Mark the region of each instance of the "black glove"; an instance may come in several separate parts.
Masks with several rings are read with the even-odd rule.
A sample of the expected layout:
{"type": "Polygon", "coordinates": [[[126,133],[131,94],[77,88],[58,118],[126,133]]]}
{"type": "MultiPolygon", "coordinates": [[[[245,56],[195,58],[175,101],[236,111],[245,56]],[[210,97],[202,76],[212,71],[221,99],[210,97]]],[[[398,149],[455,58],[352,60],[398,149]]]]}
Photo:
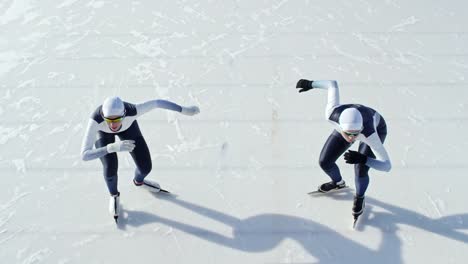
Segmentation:
{"type": "Polygon", "coordinates": [[[349,151],[344,154],[344,158],[347,164],[365,164],[367,161],[367,156],[363,154],[356,151],[349,150],[349,151]]]}
{"type": "Polygon", "coordinates": [[[301,79],[297,82],[296,87],[297,88],[302,88],[299,91],[299,93],[307,91],[311,89],[313,89],[312,84],[313,81],[308,80],[304,79],[301,79]]]}

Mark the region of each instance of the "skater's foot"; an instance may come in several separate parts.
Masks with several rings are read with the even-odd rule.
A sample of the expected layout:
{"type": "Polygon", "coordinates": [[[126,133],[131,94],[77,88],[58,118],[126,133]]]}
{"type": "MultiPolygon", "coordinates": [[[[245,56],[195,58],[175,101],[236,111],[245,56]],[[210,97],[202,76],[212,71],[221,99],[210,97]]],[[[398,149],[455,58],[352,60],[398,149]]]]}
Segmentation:
{"type": "Polygon", "coordinates": [[[354,201],[352,211],[353,216],[356,217],[360,216],[362,214],[365,207],[364,196],[357,196],[357,194],[354,198],[354,201]]]}
{"type": "Polygon", "coordinates": [[[346,187],[345,181],[343,180],[340,181],[335,183],[334,181],[328,182],[323,184],[319,186],[318,191],[325,193],[329,192],[329,191],[341,189],[346,187]]]}
{"type": "Polygon", "coordinates": [[[136,186],[140,186],[150,191],[151,192],[157,193],[161,191],[160,185],[156,182],[150,180],[144,179],[143,182],[138,182],[134,179],[133,181],[136,186]]]}

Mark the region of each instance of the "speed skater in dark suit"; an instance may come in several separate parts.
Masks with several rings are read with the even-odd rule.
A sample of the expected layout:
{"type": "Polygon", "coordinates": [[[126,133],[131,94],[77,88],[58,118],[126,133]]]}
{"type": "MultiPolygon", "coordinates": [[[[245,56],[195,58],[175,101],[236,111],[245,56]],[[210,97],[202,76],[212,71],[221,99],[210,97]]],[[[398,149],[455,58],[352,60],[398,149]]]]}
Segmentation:
{"type": "Polygon", "coordinates": [[[152,169],[152,162],[149,149],[138,125],[137,118],[150,111],[157,108],[175,111],[188,116],[197,115],[200,111],[197,106],[185,107],[166,100],[151,100],[143,103],[135,104],[122,101],[119,97],[108,97],[93,113],[89,119],[82,145],[81,154],[83,160],[87,161],[89,160],[100,159],[102,163],[104,177],[110,194],[109,209],[116,220],[118,216],[119,199],[120,193],[117,185],[118,179],[117,175],[118,167],[118,163],[117,152],[129,152],[133,159],[136,165],[133,181],[134,185],[155,192],[161,191],[160,185],[156,182],[145,178],[152,169]],[[115,136],[119,137],[120,141],[115,141],[115,136]]]}
{"type": "Polygon", "coordinates": [[[365,193],[369,184],[369,169],[372,168],[381,171],[387,172],[391,170],[391,163],[387,152],[383,144],[387,134],[387,127],[384,118],[375,110],[369,107],[358,104],[340,104],[339,97],[339,90],[337,82],[333,80],[326,80],[314,81],[302,79],[297,82],[296,88],[298,88],[300,93],[313,89],[321,89],[328,90],[328,100],[326,108],[326,119],[334,125],[334,130],[325,143],[320,153],[319,164],[322,169],[331,179],[331,181],[320,185],[317,190],[324,193],[346,187],[345,181],[342,178],[339,168],[336,163],[337,159],[344,153],[344,158],[347,164],[354,164],[356,190],[352,212],[355,218],[363,213],[365,202],[364,204],[365,193]],[[348,150],[356,141],[360,141],[358,151],[348,150]]]}

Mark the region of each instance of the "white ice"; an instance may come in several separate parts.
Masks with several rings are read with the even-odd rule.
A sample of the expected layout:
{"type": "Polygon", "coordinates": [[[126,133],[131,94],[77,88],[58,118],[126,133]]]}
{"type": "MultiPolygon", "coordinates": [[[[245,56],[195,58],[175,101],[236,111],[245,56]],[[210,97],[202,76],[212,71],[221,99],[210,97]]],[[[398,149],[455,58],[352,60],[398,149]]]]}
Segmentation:
{"type": "MultiPolygon", "coordinates": [[[[0,248],[0,263],[351,263],[466,263],[468,253],[467,160],[468,113],[468,59],[467,4],[463,1],[294,1],[199,1],[102,1],[2,0],[0,4],[0,248]],[[312,198],[305,194],[329,179],[318,166],[319,153],[332,128],[324,118],[326,93],[321,90],[298,94],[294,85],[299,78],[338,80],[341,90],[341,102],[366,104],[380,111],[386,119],[389,133],[385,145],[394,163],[390,174],[372,170],[363,224],[356,230],[351,229],[352,191],[329,197],[312,198]],[[99,161],[82,162],[80,158],[80,147],[86,123],[93,110],[108,96],[114,95],[135,103],[157,98],[166,99],[185,105],[200,105],[201,114],[193,118],[163,111],[149,112],[138,121],[151,150],[153,170],[149,176],[178,197],[155,196],[132,185],[134,165],[129,154],[119,154],[119,185],[124,212],[121,223],[117,226],[107,211],[108,195],[99,161]]],[[[340,159],[339,164],[345,180],[354,187],[354,170],[340,159]]]]}

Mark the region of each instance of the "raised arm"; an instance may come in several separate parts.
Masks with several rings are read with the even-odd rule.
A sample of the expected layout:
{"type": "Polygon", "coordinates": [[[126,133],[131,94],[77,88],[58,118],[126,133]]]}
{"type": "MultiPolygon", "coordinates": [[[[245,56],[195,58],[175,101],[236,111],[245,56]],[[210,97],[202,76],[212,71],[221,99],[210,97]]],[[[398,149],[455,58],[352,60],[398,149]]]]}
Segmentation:
{"type": "Polygon", "coordinates": [[[148,112],[154,109],[158,108],[170,110],[178,112],[182,112],[182,107],[179,105],[169,101],[165,100],[155,99],[157,100],[151,100],[143,103],[137,104],[136,105],[137,115],[139,116],[148,112]]]}
{"type": "Polygon", "coordinates": [[[158,108],[175,111],[187,115],[194,115],[199,113],[199,110],[197,106],[187,107],[181,106],[175,103],[165,100],[158,99],[154,100],[151,100],[143,103],[137,104],[136,103],[137,116],[139,116],[150,111],[151,110],[158,108]]]}
{"type": "Polygon", "coordinates": [[[328,97],[326,109],[326,118],[328,119],[332,112],[335,107],[339,106],[339,91],[337,82],[334,80],[325,80],[311,81],[302,79],[297,82],[296,88],[303,88],[298,91],[300,92],[304,92],[314,88],[319,89],[323,89],[328,90],[328,97]]]}
{"type": "Polygon", "coordinates": [[[313,81],[312,83],[312,87],[315,88],[328,90],[328,96],[326,110],[326,117],[329,118],[334,108],[339,105],[339,91],[337,82],[333,80],[321,80],[319,81],[313,81]]]}

